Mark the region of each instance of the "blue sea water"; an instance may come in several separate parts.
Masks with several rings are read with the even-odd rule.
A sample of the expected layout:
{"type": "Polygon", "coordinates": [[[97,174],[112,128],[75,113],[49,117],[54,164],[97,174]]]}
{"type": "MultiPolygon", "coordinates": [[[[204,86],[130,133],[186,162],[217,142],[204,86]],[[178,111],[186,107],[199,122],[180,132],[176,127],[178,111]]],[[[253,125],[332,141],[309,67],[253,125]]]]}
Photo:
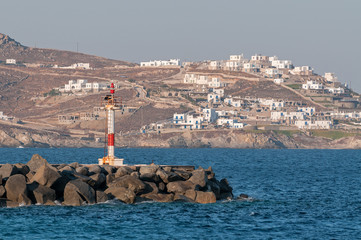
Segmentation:
{"type": "MultiPolygon", "coordinates": [[[[116,155],[125,158],[127,164],[143,163],[170,164],[182,164],[206,167],[212,166],[218,179],[227,178],[234,189],[234,195],[245,193],[258,200],[253,202],[241,201],[221,201],[214,204],[168,203],[143,203],[131,205],[115,202],[78,207],[48,206],[33,206],[14,208],[0,208],[0,239],[361,239],[361,150],[268,150],[245,149],[116,149],[116,155]]],[[[39,153],[51,163],[95,163],[103,153],[102,149],[25,149],[0,149],[0,163],[26,163],[34,153],[39,153]]]]}

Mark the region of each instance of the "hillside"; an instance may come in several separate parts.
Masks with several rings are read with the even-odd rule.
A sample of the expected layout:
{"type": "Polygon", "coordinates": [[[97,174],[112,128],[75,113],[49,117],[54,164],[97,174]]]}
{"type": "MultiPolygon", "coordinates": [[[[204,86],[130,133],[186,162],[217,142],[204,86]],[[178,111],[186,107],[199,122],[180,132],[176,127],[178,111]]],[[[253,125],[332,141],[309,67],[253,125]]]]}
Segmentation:
{"type": "Polygon", "coordinates": [[[114,60],[108,59],[101,57],[68,51],[59,50],[51,49],[33,48],[24,46],[7,35],[0,33],[0,61],[4,61],[9,58],[15,59],[20,63],[26,63],[41,64],[45,65],[49,64],[53,65],[56,64],[60,66],[67,66],[76,63],[90,63],[90,67],[97,68],[119,66],[129,66],[127,67],[135,66],[135,64],[123,61],[114,60]]]}

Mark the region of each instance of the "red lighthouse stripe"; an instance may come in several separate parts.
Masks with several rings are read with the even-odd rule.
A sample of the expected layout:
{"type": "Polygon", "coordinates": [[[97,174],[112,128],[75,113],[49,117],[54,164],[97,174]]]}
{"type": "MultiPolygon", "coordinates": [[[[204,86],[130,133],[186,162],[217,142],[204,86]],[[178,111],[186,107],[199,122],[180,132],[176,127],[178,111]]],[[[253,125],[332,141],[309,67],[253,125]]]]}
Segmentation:
{"type": "Polygon", "coordinates": [[[110,134],[108,134],[108,146],[114,146],[114,133],[110,134]]]}

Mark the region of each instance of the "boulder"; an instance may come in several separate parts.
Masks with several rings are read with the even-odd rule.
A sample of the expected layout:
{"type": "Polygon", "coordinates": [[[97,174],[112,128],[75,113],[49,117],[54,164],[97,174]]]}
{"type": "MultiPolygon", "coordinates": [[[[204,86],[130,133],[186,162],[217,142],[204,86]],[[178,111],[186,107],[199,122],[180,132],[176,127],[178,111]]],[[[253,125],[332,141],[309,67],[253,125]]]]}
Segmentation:
{"type": "Polygon", "coordinates": [[[99,203],[103,203],[109,200],[107,194],[105,192],[101,191],[96,191],[96,202],[99,203]]]}
{"type": "Polygon", "coordinates": [[[6,193],[5,188],[4,186],[0,185],[0,198],[3,198],[5,194],[6,193]]]}
{"type": "Polygon", "coordinates": [[[27,189],[25,176],[24,176],[21,174],[17,174],[10,176],[5,185],[7,199],[12,201],[17,202],[19,201],[19,196],[22,194],[27,195],[27,189]]]}
{"type": "Polygon", "coordinates": [[[207,176],[208,180],[215,180],[215,173],[213,171],[212,167],[209,167],[206,171],[207,176]]]}
{"type": "Polygon", "coordinates": [[[114,166],[106,165],[102,165],[103,171],[104,169],[103,173],[106,175],[111,174],[116,172],[117,170],[114,166]]]}
{"type": "Polygon", "coordinates": [[[224,179],[221,180],[219,185],[220,187],[221,193],[227,192],[231,192],[232,194],[232,190],[233,190],[231,186],[229,184],[228,180],[224,178],[224,179]]]}
{"type": "Polygon", "coordinates": [[[220,199],[221,191],[220,187],[218,183],[213,181],[214,180],[210,180],[207,182],[208,190],[212,191],[215,195],[218,201],[220,199]]]}
{"type": "Polygon", "coordinates": [[[125,203],[131,204],[135,202],[136,194],[131,190],[124,187],[112,186],[105,190],[105,192],[108,196],[110,199],[115,198],[125,203]]]}
{"type": "Polygon", "coordinates": [[[141,192],[145,189],[145,185],[142,181],[135,177],[129,175],[125,175],[125,176],[118,178],[117,178],[112,182],[109,185],[109,187],[123,187],[129,189],[135,193],[137,194],[141,192]]]}
{"type": "Polygon", "coordinates": [[[30,171],[30,172],[26,174],[26,177],[27,181],[30,181],[33,177],[35,174],[35,172],[30,171]]]}
{"type": "Polygon", "coordinates": [[[220,194],[220,200],[232,200],[233,198],[233,194],[230,192],[224,192],[220,194]]]}
{"type": "Polygon", "coordinates": [[[193,190],[195,189],[195,185],[192,182],[188,181],[175,181],[177,182],[172,182],[168,183],[166,187],[167,187],[167,191],[170,193],[178,193],[183,194],[188,190],[193,190]]]}
{"type": "Polygon", "coordinates": [[[197,196],[197,192],[194,190],[187,190],[184,195],[186,197],[192,201],[195,201],[197,196]]]}
{"type": "Polygon", "coordinates": [[[95,192],[93,188],[86,183],[78,179],[77,180],[73,180],[67,183],[64,190],[64,200],[63,205],[79,206],[85,203],[91,204],[95,203],[95,192]]]}
{"type": "Polygon", "coordinates": [[[76,170],[76,172],[82,175],[87,176],[89,172],[88,169],[89,168],[83,167],[78,167],[74,170],[76,170]]]}
{"type": "Polygon", "coordinates": [[[145,200],[145,201],[150,200],[158,202],[172,202],[174,198],[174,196],[173,194],[155,193],[146,193],[148,194],[143,194],[139,196],[145,200]]]}
{"type": "Polygon", "coordinates": [[[175,170],[174,173],[175,174],[184,180],[188,180],[192,175],[192,173],[180,170],[175,170]]]}
{"type": "Polygon", "coordinates": [[[158,184],[158,188],[160,192],[166,192],[166,187],[165,183],[161,182],[159,183],[158,184]]]}
{"type": "Polygon", "coordinates": [[[67,165],[62,168],[58,170],[61,172],[67,171],[70,172],[75,172],[75,169],[70,166],[67,165]]]}
{"type": "Polygon", "coordinates": [[[156,173],[156,175],[165,183],[167,183],[171,182],[184,180],[184,178],[177,174],[173,172],[169,172],[164,170],[160,168],[156,173]]]}
{"type": "Polygon", "coordinates": [[[173,201],[178,202],[188,202],[195,203],[195,201],[190,199],[190,198],[187,197],[181,194],[175,194],[174,197],[173,201]]]}
{"type": "Polygon", "coordinates": [[[155,165],[151,165],[147,166],[141,166],[139,170],[139,174],[140,174],[139,178],[144,181],[160,182],[158,181],[160,180],[159,178],[156,174],[156,173],[159,168],[159,166],[155,165]]]}
{"type": "Polygon", "coordinates": [[[102,171],[101,167],[98,165],[90,165],[88,170],[89,172],[89,176],[92,175],[99,173],[103,172],[102,171]]]}
{"type": "Polygon", "coordinates": [[[122,166],[118,168],[115,174],[115,176],[116,178],[125,176],[126,175],[130,175],[133,171],[132,169],[126,166],[122,166]]]}
{"type": "Polygon", "coordinates": [[[54,205],[54,201],[56,200],[56,191],[48,187],[41,185],[36,182],[34,182],[32,183],[28,185],[28,189],[31,193],[32,194],[28,194],[32,196],[34,202],[39,204],[48,205],[54,205]]]}
{"type": "Polygon", "coordinates": [[[55,168],[59,169],[57,170],[59,170],[65,167],[66,166],[68,165],[65,164],[61,164],[55,168]]]}
{"type": "Polygon", "coordinates": [[[26,165],[21,163],[16,163],[18,164],[15,164],[16,169],[17,167],[18,173],[19,173],[25,176],[30,172],[30,168],[26,165]]]}
{"type": "Polygon", "coordinates": [[[30,168],[30,171],[36,172],[41,166],[49,164],[48,163],[48,162],[38,154],[34,154],[31,159],[26,165],[30,168]]]}
{"type": "Polygon", "coordinates": [[[136,172],[133,172],[129,175],[136,178],[139,179],[140,175],[139,172],[135,171],[136,172]]]}
{"type": "Polygon", "coordinates": [[[106,177],[106,185],[108,185],[112,182],[113,182],[115,178],[115,174],[114,173],[112,174],[108,174],[106,177]]]}
{"type": "Polygon", "coordinates": [[[0,169],[0,176],[2,176],[2,178],[9,178],[9,177],[18,173],[18,168],[11,164],[7,164],[3,165],[0,169]]]}
{"type": "Polygon", "coordinates": [[[19,205],[26,206],[28,206],[32,204],[31,200],[30,199],[25,193],[21,193],[18,198],[18,201],[19,205]]]}
{"type": "Polygon", "coordinates": [[[61,176],[58,172],[57,169],[49,165],[42,165],[37,171],[35,175],[32,177],[31,182],[33,182],[35,181],[40,184],[44,186],[46,186],[50,188],[57,180],[61,178],[61,176]]]}
{"type": "Polygon", "coordinates": [[[208,192],[196,191],[196,197],[195,201],[198,203],[206,204],[209,203],[215,203],[216,201],[216,197],[214,193],[212,192],[208,192]]]}
{"type": "Polygon", "coordinates": [[[104,186],[106,182],[106,176],[102,173],[99,173],[95,174],[90,176],[90,177],[93,181],[90,183],[89,181],[89,185],[90,185],[95,189],[97,189],[104,186]]]}
{"type": "Polygon", "coordinates": [[[204,188],[206,186],[207,180],[207,176],[204,170],[202,169],[198,169],[194,171],[193,171],[191,176],[188,181],[192,182],[193,184],[197,185],[202,188],[204,188]]]}
{"type": "Polygon", "coordinates": [[[79,167],[79,163],[78,162],[74,162],[67,165],[69,165],[69,166],[75,169],[79,167]]]}
{"type": "Polygon", "coordinates": [[[157,185],[153,182],[144,182],[145,186],[145,188],[143,192],[143,194],[152,193],[158,193],[159,191],[157,185]]]}

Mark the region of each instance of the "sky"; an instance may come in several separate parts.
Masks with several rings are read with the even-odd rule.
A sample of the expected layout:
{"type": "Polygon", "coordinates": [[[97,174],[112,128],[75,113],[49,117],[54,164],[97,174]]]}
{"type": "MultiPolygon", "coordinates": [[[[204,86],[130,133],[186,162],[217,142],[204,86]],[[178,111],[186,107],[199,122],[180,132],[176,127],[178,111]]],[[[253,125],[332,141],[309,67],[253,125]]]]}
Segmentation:
{"type": "Polygon", "coordinates": [[[334,72],[342,83],[350,83],[352,89],[361,92],[361,78],[358,70],[361,69],[361,0],[355,0],[219,0],[184,0],[180,1],[170,0],[106,0],[102,1],[88,0],[64,0],[60,1],[38,0],[18,0],[14,1],[2,1],[0,8],[0,32],[8,35],[26,46],[76,51],[78,46],[79,52],[120,60],[136,62],[158,59],[166,60],[172,58],[179,58],[183,61],[215,60],[228,59],[229,55],[242,53],[248,58],[257,53],[270,56],[276,55],[281,59],[292,60],[295,66],[307,65],[313,67],[316,73],[322,75],[326,72],[334,72]]]}

